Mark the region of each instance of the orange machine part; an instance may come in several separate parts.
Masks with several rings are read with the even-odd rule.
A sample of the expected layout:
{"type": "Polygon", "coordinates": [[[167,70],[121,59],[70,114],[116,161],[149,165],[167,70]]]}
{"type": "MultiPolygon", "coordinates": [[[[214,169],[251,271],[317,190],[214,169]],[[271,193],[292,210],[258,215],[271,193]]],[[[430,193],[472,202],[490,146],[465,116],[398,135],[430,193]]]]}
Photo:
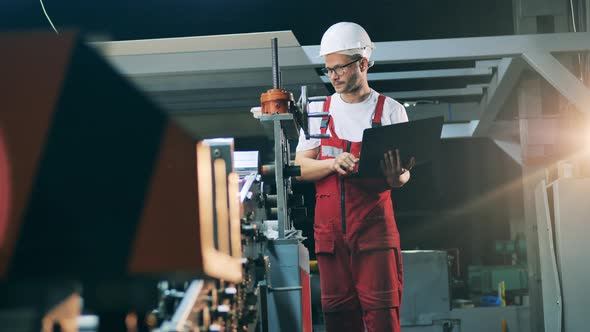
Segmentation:
{"type": "Polygon", "coordinates": [[[286,90],[280,89],[270,89],[265,93],[261,94],[260,100],[261,102],[262,114],[270,115],[280,113],[287,113],[289,109],[289,104],[293,99],[292,94],[286,90]]]}
{"type": "Polygon", "coordinates": [[[0,184],[3,198],[0,225],[0,278],[4,275],[13,252],[21,225],[21,221],[35,175],[40,157],[54,109],[59,97],[60,89],[74,43],[76,35],[70,32],[63,32],[58,39],[51,33],[21,33],[1,33],[0,53],[4,56],[0,66],[2,77],[0,84],[0,93],[2,104],[0,115],[0,128],[3,146],[0,184]],[[44,61],[39,61],[39,50],[43,50],[44,61]]]}
{"type": "Polygon", "coordinates": [[[133,254],[130,259],[128,269],[131,274],[151,274],[163,271],[178,271],[199,274],[203,272],[203,267],[198,214],[198,204],[197,177],[194,170],[197,161],[194,152],[194,143],[192,138],[184,132],[181,128],[171,121],[167,126],[151,183],[147,193],[145,205],[133,248],[133,254]]]}

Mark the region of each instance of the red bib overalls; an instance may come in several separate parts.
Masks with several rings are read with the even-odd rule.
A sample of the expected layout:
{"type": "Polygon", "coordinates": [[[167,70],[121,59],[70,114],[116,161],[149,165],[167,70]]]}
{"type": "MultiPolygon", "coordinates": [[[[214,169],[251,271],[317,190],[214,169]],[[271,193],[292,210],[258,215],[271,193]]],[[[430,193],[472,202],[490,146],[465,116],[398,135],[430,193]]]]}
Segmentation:
{"type": "MultiPolygon", "coordinates": [[[[316,204],[314,228],[315,245],[320,274],[322,308],[325,314],[327,332],[346,331],[369,331],[400,331],[399,314],[403,282],[403,276],[399,236],[394,217],[390,191],[381,175],[373,179],[345,177],[335,173],[316,182],[316,204]]],[[[334,127],[334,119],[330,116],[322,120],[321,133],[325,134],[328,126],[332,137],[322,139],[318,159],[331,159],[344,152],[348,152],[359,158],[362,142],[352,142],[338,138],[334,127]]],[[[373,126],[380,126],[385,96],[380,95],[373,120],[373,126]]],[[[324,102],[324,112],[329,112],[331,97],[324,102]]]]}

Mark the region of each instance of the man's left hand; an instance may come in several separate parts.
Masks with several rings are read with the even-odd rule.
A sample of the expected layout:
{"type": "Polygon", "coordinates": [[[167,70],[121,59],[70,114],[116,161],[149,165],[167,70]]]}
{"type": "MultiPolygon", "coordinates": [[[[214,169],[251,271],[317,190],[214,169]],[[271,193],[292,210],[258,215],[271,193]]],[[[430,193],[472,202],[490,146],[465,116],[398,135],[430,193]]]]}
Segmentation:
{"type": "Polygon", "coordinates": [[[415,163],[415,158],[411,157],[407,163],[403,164],[400,157],[398,148],[393,152],[390,150],[384,154],[384,158],[381,162],[381,168],[386,180],[387,184],[392,188],[396,187],[400,187],[404,185],[409,179],[409,172],[413,167],[415,163]]]}

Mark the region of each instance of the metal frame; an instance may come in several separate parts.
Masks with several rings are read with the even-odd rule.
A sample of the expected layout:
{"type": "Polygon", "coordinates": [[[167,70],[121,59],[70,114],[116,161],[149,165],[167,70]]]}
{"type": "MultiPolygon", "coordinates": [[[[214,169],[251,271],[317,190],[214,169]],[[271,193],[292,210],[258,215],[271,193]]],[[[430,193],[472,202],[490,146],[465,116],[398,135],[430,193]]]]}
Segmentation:
{"type": "MultiPolygon", "coordinates": [[[[300,46],[293,41],[292,33],[283,31],[263,33],[222,36],[216,36],[225,47],[212,46],[199,48],[186,46],[209,42],[209,37],[196,37],[97,43],[93,44],[107,56],[113,63],[127,75],[188,72],[239,71],[258,69],[269,69],[270,56],[268,39],[278,37],[280,41],[287,39],[291,41],[279,45],[282,69],[297,67],[323,67],[323,58],[319,57],[319,45],[307,46],[300,46]],[[262,39],[266,44],[260,43],[262,39]]],[[[543,53],[590,51],[590,33],[557,33],[552,34],[518,35],[487,37],[442,39],[392,42],[377,42],[373,59],[376,64],[406,63],[463,60],[479,60],[521,56],[522,54],[534,52],[543,53]]]]}
{"type": "MultiPolygon", "coordinates": [[[[535,52],[545,53],[566,52],[572,52],[586,50],[590,50],[590,33],[556,33],[552,34],[516,35],[487,37],[441,39],[391,42],[377,42],[373,58],[376,64],[407,63],[464,60],[472,60],[495,59],[507,57],[516,57],[526,53],[535,52]]],[[[319,46],[304,46],[303,49],[312,63],[317,66],[323,65],[322,59],[315,56],[319,51],[319,46]]]]}
{"type": "MultiPolygon", "coordinates": [[[[109,58],[113,65],[149,92],[157,94],[166,103],[172,104],[172,111],[191,112],[210,111],[223,105],[223,109],[233,113],[244,108],[243,101],[230,101],[226,96],[223,101],[199,102],[195,103],[191,101],[176,103],[160,95],[165,92],[185,90],[187,95],[196,95],[195,90],[203,89],[208,97],[212,89],[228,90],[232,95],[239,88],[247,87],[254,90],[270,82],[270,56],[268,39],[278,36],[281,61],[282,76],[286,84],[305,84],[316,88],[315,92],[328,91],[323,87],[326,82],[314,69],[323,65],[323,58],[317,56],[320,45],[300,46],[292,33],[288,31],[263,33],[99,43],[93,44],[109,58]]],[[[425,71],[370,73],[369,80],[374,81],[479,76],[493,74],[489,86],[467,86],[462,89],[452,89],[398,92],[382,91],[387,95],[402,99],[414,99],[483,94],[482,100],[476,110],[480,119],[460,124],[445,124],[445,137],[470,136],[487,136],[495,123],[495,118],[518,82],[521,73],[528,68],[535,70],[581,111],[590,111],[590,90],[577,80],[552,54],[556,53],[590,51],[590,33],[558,33],[553,34],[520,35],[391,42],[378,42],[373,59],[376,64],[382,64],[450,61],[455,60],[477,60],[475,68],[446,69],[425,71]]]]}
{"type": "Polygon", "coordinates": [[[452,89],[424,90],[418,91],[385,92],[384,95],[391,97],[395,99],[417,99],[438,98],[443,97],[464,96],[462,97],[471,96],[483,96],[483,87],[464,87],[466,88],[452,89]]]}
{"type": "Polygon", "coordinates": [[[492,125],[497,115],[517,84],[521,74],[524,69],[524,65],[520,59],[516,58],[504,58],[499,64],[497,72],[493,76],[485,97],[480,103],[481,116],[479,122],[472,133],[475,136],[485,136],[492,125]]]}
{"type": "MultiPolygon", "coordinates": [[[[532,51],[522,54],[522,56],[530,66],[546,80],[558,91],[581,111],[590,113],[590,90],[581,82],[551,54],[532,51]]],[[[586,39],[585,43],[587,47],[590,47],[590,41],[586,39]]]]}
{"type": "MultiPolygon", "coordinates": [[[[493,73],[492,66],[486,67],[467,68],[451,69],[428,70],[416,71],[388,72],[368,73],[368,80],[371,81],[397,80],[420,79],[444,78],[457,77],[491,76],[493,73]]],[[[325,83],[330,83],[329,77],[322,76],[322,81],[325,83]]]]}

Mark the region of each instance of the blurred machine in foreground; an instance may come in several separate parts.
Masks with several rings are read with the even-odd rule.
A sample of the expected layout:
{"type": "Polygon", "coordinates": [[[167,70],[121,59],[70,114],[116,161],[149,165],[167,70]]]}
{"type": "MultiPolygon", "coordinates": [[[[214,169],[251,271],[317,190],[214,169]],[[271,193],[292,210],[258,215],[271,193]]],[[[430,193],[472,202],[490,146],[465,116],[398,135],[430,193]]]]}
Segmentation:
{"type": "Polygon", "coordinates": [[[154,331],[165,332],[190,330],[207,331],[253,331],[259,322],[260,315],[259,300],[260,294],[259,283],[266,284],[269,268],[268,259],[264,257],[266,242],[261,221],[265,219],[264,198],[261,194],[261,183],[257,165],[249,172],[241,173],[235,169],[243,169],[234,154],[232,139],[202,140],[197,146],[197,159],[199,199],[199,219],[202,248],[211,259],[205,262],[206,276],[187,282],[177,283],[174,279],[160,281],[158,285],[159,293],[159,301],[157,306],[148,317],[154,331]]]}
{"type": "MultiPolygon", "coordinates": [[[[232,138],[196,141],[186,134],[164,113],[73,34],[64,33],[59,37],[46,33],[0,34],[0,48],[5,59],[0,68],[4,76],[0,88],[3,105],[0,118],[0,330],[29,331],[254,331],[273,331],[280,318],[271,315],[290,315],[289,324],[310,331],[309,286],[307,255],[297,231],[285,227],[287,206],[297,201],[289,198],[290,186],[282,170],[291,172],[289,156],[279,153],[281,163],[276,167],[263,167],[256,153],[234,153],[232,138]],[[271,272],[270,266],[291,266],[294,257],[297,271],[271,272]],[[267,235],[272,236],[273,230],[279,234],[267,250],[267,235]],[[290,243],[284,246],[277,244],[282,240],[290,243]],[[278,306],[279,312],[269,310],[278,306]]],[[[278,151],[289,153],[280,126],[275,129],[278,151]]]]}
{"type": "MultiPolygon", "coordinates": [[[[99,318],[101,331],[123,330],[125,317],[130,313],[141,316],[150,311],[157,294],[156,282],[161,279],[207,275],[209,258],[200,237],[195,142],[162,112],[73,34],[65,33],[58,37],[48,33],[16,33],[1,35],[2,69],[0,125],[2,152],[1,163],[0,248],[0,309],[9,322],[0,325],[14,330],[49,331],[55,325],[67,330],[72,330],[79,312],[96,314],[99,318]],[[83,299],[66,310],[55,310],[63,300],[82,295],[83,299]]],[[[138,324],[146,326],[141,317],[138,324]]]]}

